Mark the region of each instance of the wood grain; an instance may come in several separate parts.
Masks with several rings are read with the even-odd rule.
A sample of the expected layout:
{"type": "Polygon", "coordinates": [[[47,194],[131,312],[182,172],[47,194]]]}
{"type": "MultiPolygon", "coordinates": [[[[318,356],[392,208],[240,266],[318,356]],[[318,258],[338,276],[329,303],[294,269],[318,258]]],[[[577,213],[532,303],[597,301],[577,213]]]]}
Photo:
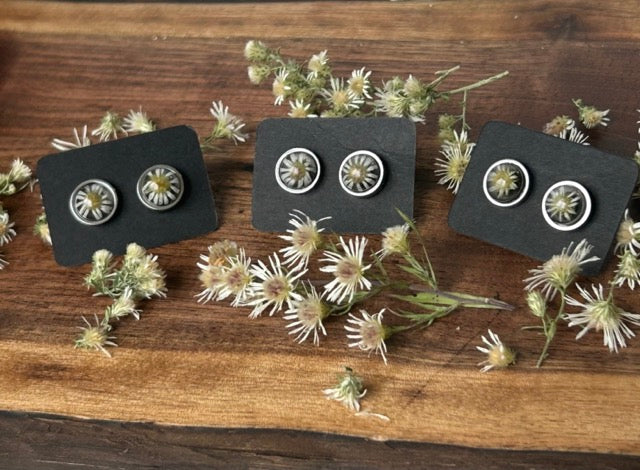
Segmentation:
{"type": "MultiPolygon", "coordinates": [[[[115,331],[119,345],[112,359],[71,348],[80,316],[99,312],[105,304],[81,287],[87,267],[67,269],[55,265],[50,251],[29,233],[40,208],[37,191],[3,199],[20,234],[4,251],[11,264],[0,276],[0,410],[221,429],[238,428],[303,430],[389,440],[508,449],[640,454],[640,417],[638,406],[640,355],[637,340],[619,354],[609,354],[595,332],[575,343],[575,330],[561,327],[544,370],[534,369],[542,339],[519,328],[532,322],[523,305],[522,282],[535,261],[453,233],[445,223],[452,196],[435,182],[433,162],[439,151],[435,136],[437,112],[456,109],[455,103],[441,105],[417,131],[416,215],[444,288],[498,297],[519,307],[512,313],[464,310],[427,329],[391,339],[388,363],[347,348],[341,321],[330,322],[321,348],[293,343],[281,318],[248,319],[245,312],[221,304],[198,305],[192,297],[199,291],[195,262],[210,242],[225,238],[237,239],[253,257],[263,257],[283,246],[275,236],[251,229],[251,182],[253,138],[245,145],[225,144],[205,157],[221,221],[220,229],[210,235],[153,250],[168,273],[169,299],[146,303],[141,321],[124,320],[115,331]],[[349,414],[339,404],[325,401],[321,393],[346,363],[361,373],[369,389],[363,408],[389,416],[390,423],[349,414]],[[489,327],[519,351],[517,366],[503,373],[480,374],[476,365],[483,358],[474,348],[489,327]]],[[[555,114],[574,114],[570,100],[577,97],[612,110],[610,127],[594,131],[593,145],[621,155],[632,155],[637,145],[636,109],[640,100],[635,71],[640,69],[640,22],[634,2],[467,1],[422,3],[330,2],[291,4],[134,5],[0,2],[0,169],[19,156],[32,166],[50,150],[52,137],[69,137],[72,127],[95,123],[107,108],[123,112],[142,105],[161,127],[187,123],[202,135],[210,128],[209,101],[221,99],[246,120],[251,137],[262,118],[285,115],[286,109],[273,107],[269,88],[249,85],[241,49],[248,38],[262,38],[300,60],[327,48],[336,72],[346,75],[361,66],[372,67],[376,82],[398,74],[428,78],[435,71],[460,63],[463,67],[450,81],[452,88],[508,68],[510,77],[471,94],[469,120],[474,138],[485,121],[499,119],[538,129],[555,114]]],[[[627,292],[619,301],[627,310],[640,311],[638,296],[627,292]]],[[[371,310],[396,304],[385,299],[365,305],[371,310]]],[[[531,454],[502,454],[535,462],[531,454]]]]}

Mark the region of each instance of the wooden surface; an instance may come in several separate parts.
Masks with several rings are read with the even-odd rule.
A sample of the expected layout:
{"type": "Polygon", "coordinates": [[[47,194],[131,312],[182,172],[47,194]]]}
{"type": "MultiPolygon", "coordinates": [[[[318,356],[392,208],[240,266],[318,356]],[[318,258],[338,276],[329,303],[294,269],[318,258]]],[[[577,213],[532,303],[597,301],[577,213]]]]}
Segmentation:
{"type": "MultiPolygon", "coordinates": [[[[471,94],[469,116],[473,139],[487,119],[500,119],[537,129],[557,114],[574,114],[571,97],[612,109],[610,127],[596,130],[592,143],[601,149],[628,156],[636,149],[640,28],[637,1],[522,2],[471,0],[409,3],[364,2],[165,5],[0,2],[0,169],[19,156],[32,166],[49,151],[52,137],[68,138],[72,127],[95,123],[107,108],[125,112],[140,105],[163,127],[188,123],[202,135],[210,128],[209,101],[221,99],[246,120],[252,138],[244,145],[225,144],[205,157],[221,221],[220,230],[205,237],[152,250],[168,273],[169,298],[147,303],[141,321],[124,320],[115,331],[119,345],[112,359],[71,347],[81,316],[101,311],[105,304],[81,287],[87,267],[67,269],[55,265],[50,250],[30,233],[39,208],[39,194],[26,192],[3,200],[20,233],[4,251],[11,264],[0,276],[0,424],[10,432],[0,442],[0,463],[7,468],[54,468],[103,462],[107,468],[139,464],[171,466],[233,464],[260,467],[344,465],[374,467],[373,460],[441,466],[578,466],[587,457],[594,467],[621,468],[634,465],[631,457],[597,454],[640,454],[640,346],[637,339],[618,355],[608,354],[596,332],[575,343],[575,331],[561,326],[544,369],[534,369],[542,338],[519,328],[532,322],[523,303],[521,280],[537,262],[453,233],[445,223],[452,196],[435,182],[432,165],[439,151],[435,137],[437,112],[457,109],[451,104],[440,106],[417,131],[416,217],[428,243],[442,288],[498,297],[519,307],[513,312],[463,310],[429,328],[389,340],[389,364],[347,348],[342,321],[329,322],[322,346],[298,345],[288,337],[282,318],[247,319],[247,310],[235,310],[223,304],[198,305],[192,297],[199,291],[196,260],[212,241],[233,237],[254,257],[265,257],[283,244],[274,236],[251,229],[251,176],[255,126],[265,117],[285,115],[287,109],[273,107],[269,88],[249,85],[242,50],[247,39],[260,38],[301,60],[327,48],[336,72],[345,75],[362,66],[373,68],[376,81],[411,73],[426,80],[433,71],[463,65],[449,83],[456,87],[508,68],[510,77],[471,94]],[[321,395],[343,365],[351,365],[370,388],[362,407],[388,416],[390,421],[355,416],[321,395]],[[476,365],[483,358],[474,348],[489,327],[519,351],[517,366],[505,372],[480,374],[476,365]],[[325,433],[387,441],[385,445],[355,438],[343,439],[325,433]],[[481,451],[447,445],[494,449],[481,451]]],[[[637,295],[625,294],[619,303],[629,310],[640,312],[637,295]]],[[[382,300],[366,306],[373,310],[394,303],[382,300]]]]}

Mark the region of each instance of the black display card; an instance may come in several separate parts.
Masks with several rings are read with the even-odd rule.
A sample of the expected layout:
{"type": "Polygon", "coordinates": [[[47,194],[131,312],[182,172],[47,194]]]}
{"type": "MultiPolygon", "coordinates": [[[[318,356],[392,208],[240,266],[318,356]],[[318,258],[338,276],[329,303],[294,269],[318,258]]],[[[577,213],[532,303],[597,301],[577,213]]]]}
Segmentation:
{"type": "Polygon", "coordinates": [[[584,238],[595,247],[591,254],[599,257],[601,261],[584,264],[584,272],[588,275],[596,275],[602,270],[636,183],[638,175],[638,166],[632,160],[605,153],[589,146],[585,146],[502,122],[489,122],[484,126],[449,214],[449,225],[458,232],[531,257],[543,261],[558,253],[572,242],[577,243],[584,238]],[[583,185],[590,194],[593,206],[591,215],[585,224],[573,231],[558,231],[545,222],[542,212],[542,199],[547,189],[553,184],[563,180],[572,180],[583,185]],[[529,172],[531,185],[528,194],[520,204],[512,207],[498,207],[489,202],[483,192],[483,181],[485,173],[492,163],[505,158],[514,159],[522,163],[529,172]]]}
{"type": "Polygon", "coordinates": [[[281,232],[289,228],[289,213],[296,209],[315,219],[331,215],[331,220],[323,222],[323,226],[337,232],[375,233],[403,222],[395,208],[412,217],[415,169],[415,124],[408,119],[396,118],[338,118],[298,119],[278,118],[264,120],[258,127],[254,164],[252,212],[254,227],[259,230],[281,232]],[[340,185],[338,175],[341,163],[345,157],[357,150],[367,150],[378,155],[383,162],[385,173],[385,178],[380,190],[368,197],[356,197],[345,192],[340,185]],[[301,194],[290,194],[278,185],[275,175],[275,167],[280,156],[288,150],[297,147],[309,149],[318,157],[321,168],[321,175],[317,184],[309,192],[301,194]]]}
{"type": "Polygon", "coordinates": [[[100,248],[108,249],[117,255],[123,254],[128,243],[135,242],[146,248],[150,248],[194,237],[215,230],[218,223],[212,194],[197,135],[190,127],[179,126],[46,156],[39,160],[37,170],[45,210],[50,230],[55,258],[58,263],[65,266],[82,264],[90,261],[93,253],[100,248]],[[93,226],[83,225],[74,218],[69,207],[69,198],[78,184],[90,179],[101,179],[109,183],[115,188],[119,201],[114,216],[104,224],[93,226]],[[175,207],[165,211],[154,211],[144,206],[138,198],[136,188],[138,178],[148,168],[157,164],[167,164],[178,170],[183,177],[185,190],[181,199],[175,207]]]}

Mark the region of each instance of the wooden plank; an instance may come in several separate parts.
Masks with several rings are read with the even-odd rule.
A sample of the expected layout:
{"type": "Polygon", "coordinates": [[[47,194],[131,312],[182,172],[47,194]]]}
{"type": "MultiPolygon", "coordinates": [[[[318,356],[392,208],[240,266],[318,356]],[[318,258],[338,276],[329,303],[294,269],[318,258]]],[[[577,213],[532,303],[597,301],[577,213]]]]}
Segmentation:
{"type": "MultiPolygon", "coordinates": [[[[557,113],[572,113],[571,97],[613,108],[610,128],[595,131],[595,146],[629,156],[636,148],[639,91],[633,71],[640,69],[637,37],[640,25],[628,2],[550,4],[540,1],[523,4],[492,1],[479,11],[469,2],[435,2],[430,9],[427,4],[345,3],[232,5],[106,5],[7,2],[0,4],[0,169],[18,155],[34,166],[39,157],[51,151],[50,138],[70,136],[71,127],[94,123],[107,108],[124,112],[141,104],[163,127],[189,123],[202,135],[209,129],[208,102],[221,98],[246,121],[252,138],[247,145],[225,144],[205,158],[222,222],[220,230],[207,236],[154,250],[168,273],[169,299],[148,303],[141,321],[123,321],[116,330],[119,346],[112,359],[71,349],[80,316],[99,312],[106,302],[94,298],[81,286],[86,267],[67,269],[56,266],[48,249],[29,233],[40,206],[37,191],[3,199],[20,234],[4,251],[12,265],[0,274],[0,351],[0,409],[120,420],[209,427],[307,430],[373,438],[500,448],[640,453],[640,418],[637,409],[639,358],[637,340],[619,355],[609,355],[594,332],[576,344],[574,331],[561,327],[548,364],[540,372],[533,367],[542,340],[519,327],[531,323],[524,305],[521,280],[536,262],[452,233],[445,224],[452,196],[434,182],[433,163],[439,149],[434,135],[437,111],[455,110],[455,103],[440,106],[417,132],[416,215],[444,288],[498,296],[518,306],[514,313],[463,311],[427,329],[390,340],[390,365],[347,348],[341,320],[328,323],[328,337],[319,348],[292,343],[281,318],[246,319],[247,312],[220,304],[200,306],[192,298],[199,290],[195,261],[209,243],[226,237],[239,240],[253,257],[263,257],[283,246],[275,236],[252,230],[250,208],[253,132],[263,117],[285,115],[285,108],[273,108],[269,88],[249,85],[241,50],[247,37],[268,37],[287,54],[301,59],[327,48],[337,71],[344,74],[365,65],[372,67],[377,80],[413,73],[421,78],[460,62],[464,67],[450,80],[453,87],[508,68],[511,76],[471,95],[469,119],[475,137],[484,121],[495,118],[538,128],[557,113]],[[359,371],[370,388],[364,408],[390,416],[391,422],[352,416],[336,403],[326,402],[320,393],[345,363],[359,371]],[[476,365],[482,358],[474,349],[489,326],[519,350],[518,366],[504,373],[480,374],[476,365]],[[408,21],[390,41],[385,21],[392,25],[408,21]],[[361,18],[361,26],[348,33],[346,18],[361,18]],[[289,27],[264,29],[287,18],[289,27]],[[522,19],[518,32],[505,23],[522,19]],[[449,25],[459,22],[459,35],[449,25]]],[[[638,297],[628,292],[619,302],[629,310],[640,311],[638,297]]],[[[394,303],[380,301],[366,305],[371,310],[394,303]]]]}

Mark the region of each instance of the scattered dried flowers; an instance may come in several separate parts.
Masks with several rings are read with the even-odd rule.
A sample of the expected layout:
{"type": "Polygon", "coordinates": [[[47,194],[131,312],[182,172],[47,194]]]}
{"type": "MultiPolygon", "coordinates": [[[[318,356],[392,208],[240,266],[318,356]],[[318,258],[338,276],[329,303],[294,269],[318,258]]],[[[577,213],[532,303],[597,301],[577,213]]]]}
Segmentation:
{"type": "Polygon", "coordinates": [[[207,254],[200,255],[200,279],[204,289],[197,295],[199,302],[218,301],[230,298],[232,307],[251,307],[250,318],[256,318],[267,311],[271,315],[284,310],[287,330],[300,344],[310,338],[318,346],[321,337],[326,335],[325,323],[331,318],[348,314],[345,328],[349,345],[371,354],[379,354],[387,362],[387,340],[397,333],[418,327],[424,327],[460,308],[513,309],[509,304],[493,299],[440,290],[424,244],[414,223],[405,216],[405,224],[384,230],[381,250],[367,254],[368,239],[361,236],[350,238],[326,236],[319,222],[327,219],[314,220],[299,211],[295,211],[290,221],[293,228],[280,237],[291,244],[279,252],[284,253],[286,262],[282,262],[277,252],[270,255],[267,264],[260,260],[252,262],[234,242],[222,241],[210,246],[207,254]],[[418,312],[400,310],[396,312],[384,309],[372,314],[362,307],[357,315],[354,309],[356,305],[381,294],[388,290],[391,296],[417,308],[418,312]],[[329,281],[302,279],[307,273],[310,256],[321,253],[319,272],[329,274],[329,281]],[[382,264],[390,257],[398,257],[397,269],[413,277],[412,281],[398,280],[382,264]],[[385,311],[401,320],[403,324],[388,324],[383,317],[385,311]],[[418,240],[420,259],[414,255],[410,238],[418,240]]]}
{"type": "Polygon", "coordinates": [[[241,131],[246,124],[240,118],[229,112],[229,108],[220,101],[216,102],[214,101],[210,109],[210,113],[216,121],[216,123],[209,135],[203,141],[202,148],[212,148],[215,140],[222,139],[232,140],[234,143],[245,142],[249,136],[241,131]]]}
{"type": "Polygon", "coordinates": [[[135,307],[141,300],[166,296],[165,274],[157,262],[157,256],[147,253],[145,249],[134,243],[128,245],[120,266],[118,267],[111,252],[107,250],[98,250],[93,254],[91,271],[85,278],[85,284],[94,291],[97,296],[104,295],[114,300],[105,310],[101,320],[94,314],[95,326],[83,317],[86,326],[80,327],[82,332],[75,342],[75,348],[94,349],[102,352],[106,355],[111,356],[105,346],[116,346],[114,341],[115,337],[109,335],[113,328],[113,322],[130,315],[139,320],[141,311],[135,307]]]}
{"type": "Polygon", "coordinates": [[[338,382],[334,387],[326,389],[323,392],[327,399],[334,400],[339,402],[349,409],[358,412],[360,411],[360,399],[365,396],[367,391],[364,387],[362,379],[354,373],[352,369],[345,366],[344,369],[344,373],[338,377],[338,382]]]}
{"type": "Polygon", "coordinates": [[[502,342],[498,336],[489,329],[488,334],[489,339],[484,336],[481,337],[483,342],[486,346],[477,346],[476,349],[483,353],[488,357],[477,365],[482,366],[481,372],[486,372],[493,369],[503,369],[514,363],[515,363],[515,352],[505,345],[502,342]]]}
{"type": "MultiPolygon", "coordinates": [[[[0,173],[0,196],[10,196],[33,184],[34,180],[30,169],[19,157],[12,161],[9,171],[5,173],[0,173]]],[[[0,201],[0,247],[11,242],[16,235],[15,223],[11,221],[8,211],[4,207],[0,201]]],[[[4,269],[9,263],[0,253],[0,270],[4,269]]]]}

